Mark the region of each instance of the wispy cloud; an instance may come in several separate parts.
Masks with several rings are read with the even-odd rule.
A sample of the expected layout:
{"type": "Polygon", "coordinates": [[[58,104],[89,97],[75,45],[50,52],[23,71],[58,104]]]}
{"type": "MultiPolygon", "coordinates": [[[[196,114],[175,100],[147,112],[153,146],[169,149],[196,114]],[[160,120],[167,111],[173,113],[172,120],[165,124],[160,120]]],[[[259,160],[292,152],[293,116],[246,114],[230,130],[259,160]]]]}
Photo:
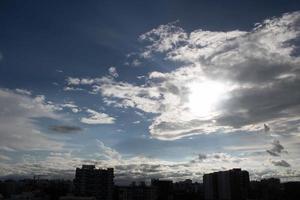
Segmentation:
{"type": "Polygon", "coordinates": [[[90,109],[87,109],[86,112],[88,113],[88,117],[82,117],[80,121],[83,123],[90,124],[111,124],[115,123],[115,118],[112,117],[105,113],[98,112],[94,110],[90,109]]]}
{"type": "Polygon", "coordinates": [[[27,95],[31,95],[31,92],[29,90],[21,89],[17,88],[16,91],[17,93],[27,95]]]}
{"type": "Polygon", "coordinates": [[[60,105],[60,106],[64,108],[68,108],[71,109],[71,110],[73,113],[77,113],[81,111],[81,108],[78,106],[74,104],[76,103],[72,102],[67,102],[67,103],[60,105]]]}
{"type": "Polygon", "coordinates": [[[0,154],[0,160],[4,161],[2,160],[6,161],[10,161],[12,159],[10,157],[3,155],[0,154]]]}
{"type": "Polygon", "coordinates": [[[0,146],[8,150],[12,149],[15,150],[49,150],[60,149],[63,147],[63,143],[49,138],[45,133],[41,132],[40,128],[35,122],[40,118],[62,119],[60,115],[56,112],[59,108],[51,102],[47,102],[43,95],[32,97],[22,91],[22,94],[14,92],[15,91],[4,89],[0,89],[0,124],[1,128],[0,133],[0,146]]]}

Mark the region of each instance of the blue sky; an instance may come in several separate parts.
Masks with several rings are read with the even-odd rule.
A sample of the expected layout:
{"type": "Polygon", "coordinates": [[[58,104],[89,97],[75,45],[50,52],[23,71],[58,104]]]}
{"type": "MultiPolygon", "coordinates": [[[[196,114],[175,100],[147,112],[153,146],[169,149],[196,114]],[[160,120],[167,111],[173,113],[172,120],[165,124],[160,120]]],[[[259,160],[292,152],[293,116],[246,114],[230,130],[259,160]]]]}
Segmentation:
{"type": "Polygon", "coordinates": [[[296,1],[220,1],[176,1],[1,1],[0,6],[0,144],[0,176],[30,176],[36,174],[44,174],[54,177],[60,176],[73,177],[74,168],[86,163],[95,164],[99,167],[116,167],[116,179],[121,182],[129,179],[170,178],[177,180],[188,178],[201,181],[203,173],[237,167],[248,169],[253,180],[271,176],[290,177],[299,176],[300,96],[298,89],[300,85],[299,29],[300,17],[300,3],[296,1]]]}

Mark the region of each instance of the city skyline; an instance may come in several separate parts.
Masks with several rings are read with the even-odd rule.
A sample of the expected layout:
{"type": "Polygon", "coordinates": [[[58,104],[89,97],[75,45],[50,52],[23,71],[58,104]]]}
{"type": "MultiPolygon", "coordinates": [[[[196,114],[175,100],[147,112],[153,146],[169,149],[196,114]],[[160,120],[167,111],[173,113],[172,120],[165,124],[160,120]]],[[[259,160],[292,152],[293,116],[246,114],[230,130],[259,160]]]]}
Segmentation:
{"type": "Polygon", "coordinates": [[[114,168],[117,181],[121,182],[156,178],[201,181],[204,174],[238,168],[248,170],[252,180],[274,177],[284,177],[299,181],[300,171],[300,50],[300,3],[296,1],[226,1],[143,1],[71,1],[13,1],[3,0],[0,6],[0,177],[30,177],[41,174],[54,178],[60,177],[73,178],[75,168],[87,163],[102,168],[114,168]]]}
{"type": "Polygon", "coordinates": [[[288,199],[295,200],[300,196],[299,190],[300,182],[282,182],[277,178],[273,178],[263,179],[259,181],[250,181],[249,176],[249,172],[239,168],[235,168],[224,171],[217,171],[203,175],[203,183],[194,182],[189,179],[183,181],[175,182],[169,179],[151,179],[151,182],[132,182],[126,185],[119,185],[114,183],[114,168],[109,168],[105,169],[101,168],[97,169],[95,165],[84,165],[80,168],[76,168],[73,181],[60,179],[52,180],[46,179],[42,177],[35,177],[31,179],[14,180],[8,179],[0,182],[0,199],[15,200],[15,199],[48,200],[147,200],[225,200],[223,199],[232,200],[275,200],[288,199]]]}

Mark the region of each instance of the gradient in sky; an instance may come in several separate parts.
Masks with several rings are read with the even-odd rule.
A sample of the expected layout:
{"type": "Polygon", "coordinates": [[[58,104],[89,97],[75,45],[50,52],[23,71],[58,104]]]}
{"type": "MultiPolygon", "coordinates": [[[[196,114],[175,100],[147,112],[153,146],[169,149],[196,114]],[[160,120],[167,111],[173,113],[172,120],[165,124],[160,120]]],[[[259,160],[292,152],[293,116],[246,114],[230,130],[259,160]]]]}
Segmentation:
{"type": "Polygon", "coordinates": [[[82,164],[94,164],[100,167],[115,167],[117,182],[155,178],[167,178],[178,180],[189,178],[199,181],[204,173],[238,167],[248,170],[252,179],[271,177],[294,177],[300,175],[300,57],[299,53],[300,19],[300,1],[232,1],[196,1],[192,0],[156,1],[24,1],[2,0],[0,7],[0,176],[29,176],[41,174],[57,177],[73,178],[74,169],[82,164]]]}

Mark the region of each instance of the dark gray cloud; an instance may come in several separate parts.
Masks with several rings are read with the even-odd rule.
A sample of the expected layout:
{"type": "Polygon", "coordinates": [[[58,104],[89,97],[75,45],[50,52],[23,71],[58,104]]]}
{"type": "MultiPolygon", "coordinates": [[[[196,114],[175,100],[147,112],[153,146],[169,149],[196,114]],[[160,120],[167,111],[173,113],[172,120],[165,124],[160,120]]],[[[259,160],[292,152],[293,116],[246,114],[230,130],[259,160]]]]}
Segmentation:
{"type": "MultiPolygon", "coordinates": [[[[298,80],[285,80],[270,82],[269,85],[261,86],[257,85],[249,88],[243,88],[237,89],[231,92],[231,96],[230,100],[226,101],[223,106],[224,114],[219,117],[217,121],[219,125],[228,125],[239,128],[246,125],[258,123],[262,123],[271,119],[279,119],[285,117],[291,117],[296,115],[300,113],[300,92],[296,89],[300,87],[300,79],[298,80]]],[[[300,74],[296,76],[300,78],[300,74]]]]}
{"type": "Polygon", "coordinates": [[[266,124],[264,124],[264,130],[266,133],[270,131],[270,127],[266,124]]]}
{"type": "Polygon", "coordinates": [[[82,129],[82,128],[77,126],[61,125],[56,125],[54,126],[50,126],[49,129],[55,132],[62,133],[75,133],[83,130],[82,129]]]}
{"type": "Polygon", "coordinates": [[[271,144],[272,144],[272,148],[268,150],[265,151],[270,154],[272,156],[278,157],[279,156],[284,152],[287,153],[286,149],[285,151],[284,148],[280,143],[280,141],[275,139],[271,144]]]}
{"type": "Polygon", "coordinates": [[[207,155],[203,154],[199,154],[198,157],[199,160],[201,161],[206,159],[207,157],[207,155]]]}
{"type": "Polygon", "coordinates": [[[213,158],[220,159],[220,155],[218,154],[217,154],[213,156],[215,157],[213,158]]]}
{"type": "Polygon", "coordinates": [[[273,165],[283,167],[291,167],[291,165],[287,162],[284,160],[280,160],[282,161],[272,161],[273,165]]]}
{"type": "Polygon", "coordinates": [[[280,144],[279,140],[274,140],[272,144],[273,146],[271,150],[272,151],[277,153],[281,153],[284,149],[284,147],[280,144]]]}
{"type": "Polygon", "coordinates": [[[266,150],[266,152],[270,154],[271,156],[275,156],[278,157],[280,155],[270,150],[266,150]]]}
{"type": "Polygon", "coordinates": [[[272,144],[272,148],[269,150],[267,150],[268,153],[273,156],[279,156],[279,154],[280,154],[284,151],[284,147],[281,145],[279,140],[273,140],[272,144]]]}

